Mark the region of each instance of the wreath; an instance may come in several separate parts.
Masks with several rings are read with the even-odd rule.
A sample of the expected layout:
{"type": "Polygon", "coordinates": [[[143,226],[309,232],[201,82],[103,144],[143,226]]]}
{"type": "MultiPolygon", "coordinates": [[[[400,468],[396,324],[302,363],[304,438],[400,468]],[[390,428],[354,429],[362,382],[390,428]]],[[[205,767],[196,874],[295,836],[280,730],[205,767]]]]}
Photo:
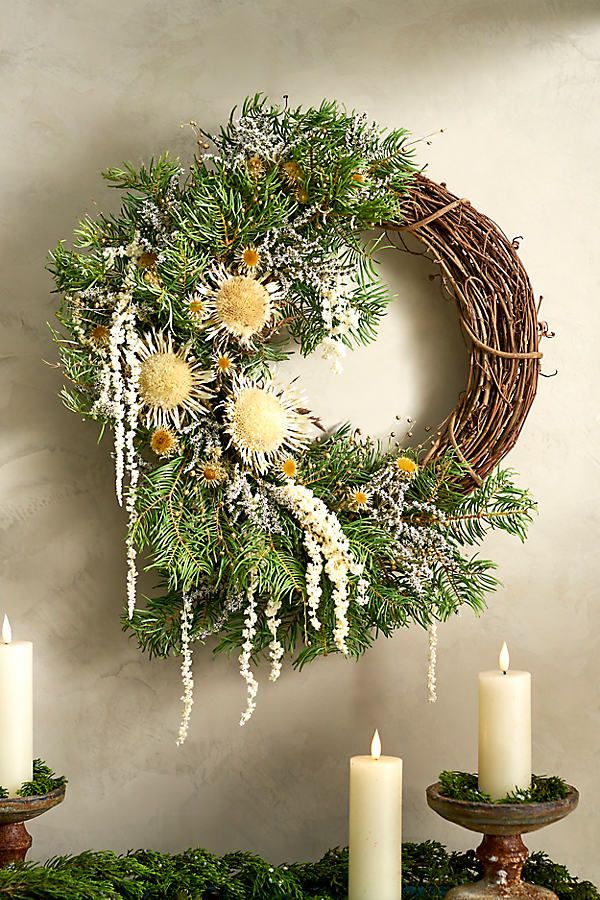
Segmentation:
{"type": "Polygon", "coordinates": [[[257,703],[255,665],[262,653],[270,657],[270,680],[277,681],[286,652],[298,667],[326,653],[360,656],[378,635],[415,623],[430,630],[430,696],[435,696],[435,626],[466,605],[478,612],[497,583],[492,562],[471,553],[490,529],[501,529],[524,540],[534,505],[528,493],[515,485],[512,472],[495,467],[514,442],[535,393],[539,358],[536,310],[529,283],[512,244],[489,220],[418,172],[406,130],[388,131],[331,101],[311,109],[272,106],[259,94],[245,102],[218,134],[208,134],[194,122],[197,150],[187,170],[166,153],[145,165],[109,169],[103,176],[125,194],[119,213],[83,219],[72,251],[60,241],[49,264],[62,299],[55,336],[68,385],[61,395],[70,410],[113,429],[117,497],[127,510],[127,611],[123,622],[144,650],[161,657],[180,653],[184,688],[180,742],[186,738],[193,699],[192,644],[217,636],[216,650],[235,650],[248,690],[241,725],[248,721],[257,703]],[[331,432],[313,415],[298,385],[280,382],[276,365],[297,348],[304,356],[321,352],[338,372],[349,349],[376,340],[378,326],[392,297],[378,277],[375,251],[404,245],[406,231],[412,231],[440,266],[442,288],[457,299],[461,322],[472,349],[469,383],[456,409],[428,445],[414,448],[378,443],[346,426],[331,432]],[[156,578],[156,590],[140,607],[136,601],[138,553],[156,578]]]}

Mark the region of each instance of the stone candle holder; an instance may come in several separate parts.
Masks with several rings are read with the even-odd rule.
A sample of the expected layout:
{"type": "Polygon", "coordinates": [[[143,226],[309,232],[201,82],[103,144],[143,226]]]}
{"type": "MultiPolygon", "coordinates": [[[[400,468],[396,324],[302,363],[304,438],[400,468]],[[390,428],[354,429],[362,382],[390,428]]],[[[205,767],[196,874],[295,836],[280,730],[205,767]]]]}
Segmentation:
{"type": "Polygon", "coordinates": [[[0,867],[4,867],[10,863],[24,860],[32,844],[32,838],[25,826],[25,822],[46,812],[61,803],[65,796],[66,786],[62,786],[44,795],[0,799],[0,867]]]}
{"type": "Polygon", "coordinates": [[[579,792],[569,784],[569,794],[563,799],[555,801],[507,804],[474,802],[451,799],[441,795],[439,782],[427,787],[427,801],[430,808],[443,818],[469,830],[483,834],[483,840],[477,849],[476,854],[483,868],[483,878],[478,882],[453,888],[446,896],[452,900],[481,900],[493,898],[510,898],[516,900],[556,900],[557,895],[549,889],[523,882],[521,878],[522,869],[529,856],[529,852],[522,839],[523,834],[535,831],[562,819],[575,809],[579,800],[579,792]]]}

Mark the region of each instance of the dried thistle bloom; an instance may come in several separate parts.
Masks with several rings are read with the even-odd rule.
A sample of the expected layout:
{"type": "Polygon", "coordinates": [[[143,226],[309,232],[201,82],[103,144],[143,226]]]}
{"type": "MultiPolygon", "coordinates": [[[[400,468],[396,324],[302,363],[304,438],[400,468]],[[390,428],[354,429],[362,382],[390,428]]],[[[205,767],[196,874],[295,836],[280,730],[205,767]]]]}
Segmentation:
{"type": "Polygon", "coordinates": [[[152,450],[160,457],[167,458],[173,455],[178,450],[178,440],[176,434],[169,428],[165,426],[160,426],[151,434],[150,445],[152,450]]]}
{"type": "Polygon", "coordinates": [[[94,346],[100,348],[108,346],[110,338],[110,328],[105,325],[96,325],[90,332],[89,336],[90,340],[94,346]]]}
{"type": "Polygon", "coordinates": [[[141,403],[145,410],[147,425],[156,427],[171,424],[180,429],[182,418],[187,414],[195,417],[205,411],[204,403],[212,396],[212,392],[206,386],[213,376],[201,369],[199,363],[191,358],[187,346],[174,351],[171,336],[166,338],[161,334],[148,334],[140,344],[141,366],[139,380],[139,392],[141,403]]]}
{"type": "Polygon", "coordinates": [[[247,160],[247,168],[251,177],[257,180],[264,175],[265,169],[265,164],[263,159],[259,156],[255,154],[247,160]]]}
{"type": "Polygon", "coordinates": [[[258,249],[254,245],[250,244],[242,249],[239,254],[239,264],[241,269],[247,273],[255,272],[261,267],[261,255],[258,249]]]}
{"type": "Polygon", "coordinates": [[[227,476],[226,468],[214,460],[206,460],[199,463],[197,471],[198,476],[204,485],[210,487],[214,487],[226,480],[227,476]]]}
{"type": "Polygon", "coordinates": [[[301,179],[303,175],[302,169],[295,160],[291,160],[283,164],[282,170],[287,181],[292,185],[296,185],[301,179]]]}
{"type": "Polygon", "coordinates": [[[262,473],[286,450],[296,450],[311,429],[311,422],[308,416],[297,409],[299,398],[292,392],[277,388],[271,383],[261,386],[242,376],[235,382],[231,395],[225,406],[225,426],[231,437],[232,443],[244,462],[262,473]]]}
{"type": "Polygon", "coordinates": [[[211,268],[206,277],[206,283],[197,291],[206,298],[211,307],[207,319],[207,334],[211,337],[222,335],[233,337],[243,345],[248,345],[254,337],[264,330],[274,317],[273,302],[280,299],[279,286],[265,277],[260,279],[247,275],[233,275],[221,266],[211,268]]]}

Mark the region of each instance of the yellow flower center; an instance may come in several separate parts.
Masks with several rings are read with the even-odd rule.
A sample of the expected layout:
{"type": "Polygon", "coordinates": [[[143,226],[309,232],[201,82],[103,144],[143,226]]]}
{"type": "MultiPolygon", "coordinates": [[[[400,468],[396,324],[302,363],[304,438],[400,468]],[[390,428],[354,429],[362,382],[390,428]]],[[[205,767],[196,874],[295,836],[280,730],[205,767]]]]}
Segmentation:
{"type": "Polygon", "coordinates": [[[396,467],[400,470],[409,473],[414,473],[418,469],[418,465],[411,458],[404,456],[396,458],[395,463],[396,467]]]}
{"type": "Polygon", "coordinates": [[[183,404],[190,397],[193,387],[193,372],[187,361],[171,352],[161,352],[150,355],[142,361],[139,382],[139,391],[141,399],[147,406],[168,411],[173,410],[183,404]]]}
{"type": "Polygon", "coordinates": [[[357,491],[354,495],[354,500],[357,505],[362,506],[366,505],[368,501],[367,494],[362,491],[357,491]]]}
{"type": "Polygon", "coordinates": [[[263,389],[255,387],[250,387],[242,390],[238,395],[235,401],[232,419],[236,439],[239,445],[250,451],[261,453],[272,453],[278,450],[285,440],[288,430],[286,410],[278,398],[273,394],[263,389]]]}
{"type": "Polygon", "coordinates": [[[191,313],[200,315],[204,312],[205,308],[205,304],[200,300],[194,300],[189,304],[189,309],[191,313]]]}
{"type": "Polygon", "coordinates": [[[295,476],[297,469],[296,463],[293,459],[289,458],[283,462],[282,466],[282,470],[285,475],[290,478],[295,476]]]}
{"type": "Polygon", "coordinates": [[[169,453],[175,448],[176,442],[175,436],[173,434],[168,428],[160,427],[154,431],[151,437],[151,447],[153,451],[159,455],[164,455],[169,453]]]}
{"type": "Polygon", "coordinates": [[[250,268],[253,268],[257,266],[260,260],[260,254],[256,249],[251,247],[246,247],[243,252],[242,257],[244,264],[250,268]]]}
{"type": "Polygon", "coordinates": [[[203,478],[208,482],[214,482],[218,481],[220,477],[220,473],[216,466],[207,464],[201,470],[203,478]]]}
{"type": "Polygon", "coordinates": [[[229,357],[225,356],[220,356],[217,362],[217,365],[220,372],[224,373],[228,371],[232,366],[232,361],[229,357]]]}
{"type": "Polygon", "coordinates": [[[252,277],[244,276],[235,276],[225,280],[217,292],[216,303],[216,310],[219,317],[228,330],[239,338],[246,339],[259,332],[267,323],[271,314],[271,310],[269,293],[263,284],[252,277]]]}
{"type": "Polygon", "coordinates": [[[355,182],[360,183],[364,183],[365,179],[364,175],[362,173],[358,172],[354,172],[351,177],[355,182]]]}

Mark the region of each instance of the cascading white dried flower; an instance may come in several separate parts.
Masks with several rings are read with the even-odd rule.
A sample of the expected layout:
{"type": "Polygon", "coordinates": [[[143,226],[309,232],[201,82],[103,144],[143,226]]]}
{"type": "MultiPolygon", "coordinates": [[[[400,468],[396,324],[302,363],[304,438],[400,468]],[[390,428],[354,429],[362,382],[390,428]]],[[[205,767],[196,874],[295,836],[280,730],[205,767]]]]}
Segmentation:
{"type": "Polygon", "coordinates": [[[190,639],[193,616],[192,593],[184,590],[181,614],[181,646],[182,650],[181,661],[181,672],[183,691],[181,698],[183,705],[182,715],[176,744],[180,746],[187,740],[192,709],[194,701],[194,684],[192,666],[192,652],[190,639]]]}
{"type": "Polygon", "coordinates": [[[255,597],[258,580],[255,572],[251,572],[249,576],[246,592],[246,606],[244,614],[244,627],[242,633],[244,640],[239,658],[240,673],[247,685],[247,706],[240,719],[240,726],[244,726],[250,720],[256,707],[256,698],[258,690],[258,683],[251,669],[251,663],[258,618],[256,612],[257,603],[255,597]]]}
{"type": "Polygon", "coordinates": [[[305,580],[307,591],[307,604],[310,623],[316,630],[320,630],[321,624],[318,615],[322,594],[321,579],[323,571],[323,558],[319,543],[311,532],[305,529],[303,541],[308,557],[308,561],[305,572],[305,580]]]}
{"type": "Polygon", "coordinates": [[[112,401],[114,424],[115,485],[116,494],[120,506],[123,502],[123,485],[125,470],[125,420],[126,416],[125,397],[125,387],[122,368],[122,355],[121,351],[125,340],[125,330],[124,325],[131,298],[129,294],[122,293],[117,296],[117,301],[113,312],[109,337],[109,353],[111,377],[112,401]]]}
{"type": "Polygon", "coordinates": [[[125,334],[124,355],[127,374],[125,387],[126,423],[125,448],[128,488],[126,502],[126,510],[128,515],[127,550],[127,593],[128,615],[131,621],[135,609],[137,585],[137,555],[134,538],[134,529],[137,519],[137,488],[139,480],[139,469],[137,453],[135,447],[135,438],[137,430],[140,405],[139,400],[139,379],[140,373],[139,340],[136,328],[136,312],[131,302],[125,313],[124,330],[125,334]]]}
{"type": "Polygon", "coordinates": [[[284,654],[284,650],[283,646],[278,638],[278,629],[281,623],[278,613],[281,607],[281,601],[275,598],[271,597],[266,605],[265,610],[266,624],[272,636],[272,639],[269,645],[269,654],[271,661],[270,681],[276,682],[281,674],[282,667],[281,660],[284,654]]]}
{"type": "Polygon", "coordinates": [[[438,635],[438,628],[437,623],[433,622],[428,626],[428,636],[429,640],[428,651],[428,672],[427,676],[428,698],[428,702],[433,703],[437,702],[437,657],[438,635]]]}
{"type": "MultiPolygon", "coordinates": [[[[348,617],[349,599],[348,584],[350,575],[361,576],[363,572],[363,566],[354,558],[348,540],[336,515],[308,487],[291,481],[275,489],[276,495],[295,515],[306,534],[310,534],[317,544],[325,562],[325,573],[334,587],[333,596],[336,623],[334,629],[334,641],[337,649],[345,655],[349,655],[346,641],[349,631],[348,617]]],[[[307,592],[312,592],[311,607],[311,618],[316,616],[318,605],[311,572],[311,582],[307,584],[307,592]]],[[[361,584],[361,592],[365,589],[361,584]]]]}

